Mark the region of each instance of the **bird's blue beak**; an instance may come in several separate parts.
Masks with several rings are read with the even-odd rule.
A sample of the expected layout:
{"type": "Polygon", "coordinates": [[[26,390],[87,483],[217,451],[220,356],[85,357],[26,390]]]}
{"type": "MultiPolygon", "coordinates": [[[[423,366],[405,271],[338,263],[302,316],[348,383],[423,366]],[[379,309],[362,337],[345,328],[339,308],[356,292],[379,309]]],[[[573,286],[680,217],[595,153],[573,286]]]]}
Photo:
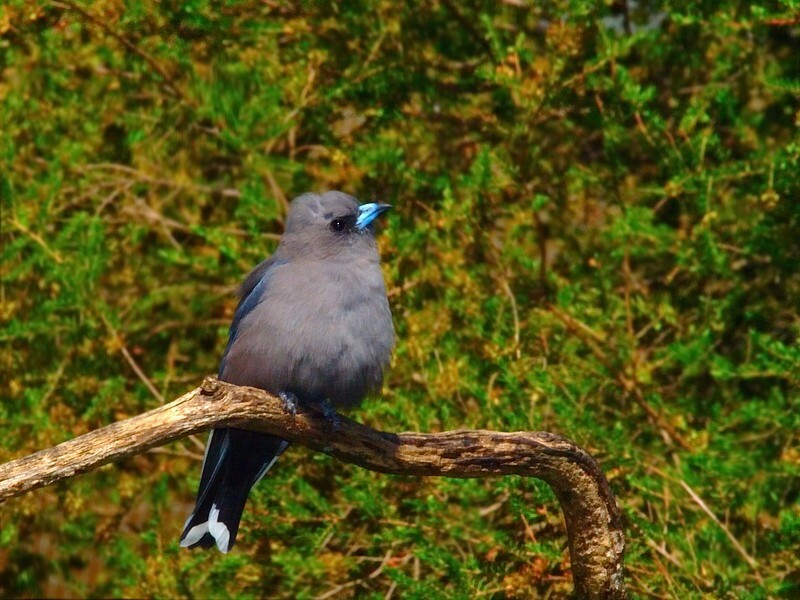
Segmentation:
{"type": "Polygon", "coordinates": [[[362,230],[369,226],[377,217],[391,208],[391,205],[387,204],[368,203],[360,206],[358,210],[358,215],[356,221],[356,227],[360,230],[362,230]]]}

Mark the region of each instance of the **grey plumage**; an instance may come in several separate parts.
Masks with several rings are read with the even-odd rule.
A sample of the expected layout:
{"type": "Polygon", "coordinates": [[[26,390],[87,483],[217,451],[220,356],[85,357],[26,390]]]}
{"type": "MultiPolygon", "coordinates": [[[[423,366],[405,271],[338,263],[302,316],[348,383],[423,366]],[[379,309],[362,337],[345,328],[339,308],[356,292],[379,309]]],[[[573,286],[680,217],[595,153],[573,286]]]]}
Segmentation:
{"type": "MultiPolygon", "coordinates": [[[[219,376],[224,381],[261,388],[276,394],[292,394],[301,404],[312,405],[329,401],[337,409],[357,405],[369,392],[379,389],[394,341],[394,332],[371,222],[389,206],[373,204],[359,205],[355,199],[338,191],[320,195],[306,194],[292,201],[282,240],[274,255],[255,267],[239,289],[240,301],[230,329],[228,343],[220,365],[219,376]]],[[[232,547],[249,490],[271,467],[289,443],[273,436],[229,428],[214,430],[208,442],[195,509],[185,525],[180,544],[186,547],[217,545],[224,553],[232,547]]]]}

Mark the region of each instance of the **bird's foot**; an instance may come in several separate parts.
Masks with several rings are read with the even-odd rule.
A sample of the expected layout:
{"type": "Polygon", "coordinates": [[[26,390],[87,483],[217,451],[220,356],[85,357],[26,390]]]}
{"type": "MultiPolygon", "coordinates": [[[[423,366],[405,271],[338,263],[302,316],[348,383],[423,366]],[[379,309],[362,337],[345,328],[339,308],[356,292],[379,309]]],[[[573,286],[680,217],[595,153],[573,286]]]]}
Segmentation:
{"type": "Polygon", "coordinates": [[[284,408],[287,413],[291,414],[292,418],[297,415],[298,400],[294,393],[288,392],[279,392],[277,396],[281,399],[284,408]]]}
{"type": "Polygon", "coordinates": [[[339,422],[339,417],[334,406],[330,400],[326,398],[320,405],[321,411],[326,423],[328,423],[332,432],[337,429],[339,422]]]}

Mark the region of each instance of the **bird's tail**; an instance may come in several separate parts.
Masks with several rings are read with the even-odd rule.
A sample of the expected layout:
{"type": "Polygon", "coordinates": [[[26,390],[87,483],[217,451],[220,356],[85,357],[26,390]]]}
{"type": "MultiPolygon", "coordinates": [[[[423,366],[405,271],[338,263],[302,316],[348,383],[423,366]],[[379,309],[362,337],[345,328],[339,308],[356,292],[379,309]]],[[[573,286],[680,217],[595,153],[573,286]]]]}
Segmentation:
{"type": "Polygon", "coordinates": [[[209,548],[215,544],[223,553],[227,553],[234,545],[241,517],[250,489],[265,475],[288,445],[287,441],[274,436],[238,429],[226,428],[213,430],[208,440],[195,507],[193,512],[186,521],[180,542],[180,546],[191,548],[198,546],[209,548]]]}

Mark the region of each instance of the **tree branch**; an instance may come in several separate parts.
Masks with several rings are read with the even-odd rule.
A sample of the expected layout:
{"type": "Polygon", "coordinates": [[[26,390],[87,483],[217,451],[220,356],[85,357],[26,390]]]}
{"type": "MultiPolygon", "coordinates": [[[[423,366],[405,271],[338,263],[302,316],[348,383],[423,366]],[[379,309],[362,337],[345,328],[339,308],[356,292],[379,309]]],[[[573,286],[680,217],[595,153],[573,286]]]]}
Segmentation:
{"type": "Polygon", "coordinates": [[[208,377],[202,386],[164,406],[92,432],[38,453],[0,465],[0,501],[84,472],[213,427],[232,426],[273,434],[370,470],[394,474],[467,478],[515,474],[541,478],[553,488],[565,516],[576,594],[581,598],[625,598],[622,571],[624,540],[617,503],[604,476],[594,459],[584,450],[563,437],[544,432],[502,432],[463,430],[433,434],[380,432],[341,416],[335,426],[314,412],[288,415],[279,399],[259,389],[231,385],[208,377]]]}

